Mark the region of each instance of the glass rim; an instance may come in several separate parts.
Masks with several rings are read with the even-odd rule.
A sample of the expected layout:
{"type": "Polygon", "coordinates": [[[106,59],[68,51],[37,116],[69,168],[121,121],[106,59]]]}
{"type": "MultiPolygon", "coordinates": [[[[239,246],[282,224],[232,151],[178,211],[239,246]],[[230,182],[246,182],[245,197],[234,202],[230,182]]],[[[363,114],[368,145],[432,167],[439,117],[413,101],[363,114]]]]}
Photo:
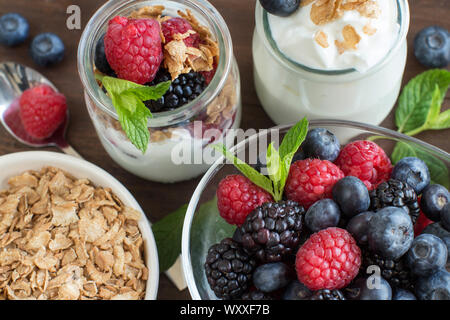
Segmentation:
{"type": "MultiPolygon", "coordinates": [[[[225,157],[221,156],[208,170],[204,175],[197,186],[189,202],[183,225],[182,238],[182,248],[181,253],[183,274],[188,287],[189,292],[193,300],[202,300],[196,284],[192,267],[190,253],[190,242],[192,222],[201,196],[205,188],[218,171],[225,165],[224,161],[225,157]]],[[[423,148],[431,151],[450,162],[450,153],[445,151],[426,142],[420,140],[389,129],[373,125],[357,122],[345,120],[322,119],[320,120],[311,120],[309,125],[318,126],[331,126],[342,127],[350,129],[359,129],[369,131],[375,134],[384,135],[390,138],[399,139],[416,144],[423,148]]],[[[238,154],[249,143],[259,139],[264,136],[270,134],[270,132],[287,130],[296,124],[295,123],[276,126],[253,135],[240,142],[229,151],[234,155],[238,154]]]]}
{"type": "Polygon", "coordinates": [[[410,17],[409,4],[407,0],[397,0],[397,20],[400,27],[397,39],[395,43],[384,57],[373,66],[363,72],[359,72],[354,68],[331,70],[318,69],[307,66],[293,60],[283,53],[278,47],[275,40],[273,39],[268,20],[268,13],[257,1],[255,12],[256,27],[257,31],[262,37],[264,45],[269,51],[281,64],[297,73],[316,75],[328,75],[332,76],[347,75],[353,75],[356,79],[363,76],[374,73],[383,67],[390,59],[401,47],[408,33],[410,22],[410,17]]]}
{"type": "Polygon", "coordinates": [[[170,0],[166,1],[158,0],[123,0],[119,1],[108,1],[95,12],[87,24],[81,36],[77,54],[78,72],[86,94],[94,103],[98,107],[116,120],[118,120],[118,116],[110,98],[108,98],[98,85],[94,73],[94,58],[96,41],[100,38],[103,29],[107,22],[113,15],[125,10],[130,6],[136,3],[142,3],[141,7],[148,5],[162,5],[166,8],[170,8],[170,2],[180,5],[184,5],[193,11],[194,15],[199,15],[210,23],[211,31],[215,36],[219,46],[220,56],[219,61],[215,75],[208,86],[197,98],[181,107],[171,111],[153,113],[153,118],[148,120],[148,127],[162,127],[182,122],[191,118],[196,114],[207,107],[218,95],[224,86],[231,71],[233,59],[232,42],[231,36],[225,21],[215,7],[205,0],[170,0]]]}

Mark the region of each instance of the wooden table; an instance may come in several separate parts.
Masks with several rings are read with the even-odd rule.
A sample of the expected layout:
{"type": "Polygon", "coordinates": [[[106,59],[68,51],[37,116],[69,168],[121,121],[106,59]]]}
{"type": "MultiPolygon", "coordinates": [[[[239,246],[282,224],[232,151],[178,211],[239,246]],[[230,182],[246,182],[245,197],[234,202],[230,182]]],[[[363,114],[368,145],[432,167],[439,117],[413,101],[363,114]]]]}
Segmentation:
{"type": "MultiPolygon", "coordinates": [[[[73,3],[81,7],[83,29],[91,15],[106,1],[99,0],[0,0],[0,14],[11,12],[19,12],[29,20],[32,37],[42,32],[54,32],[62,38],[66,46],[67,54],[63,62],[57,66],[46,69],[35,66],[28,54],[29,41],[15,49],[0,47],[0,61],[13,60],[34,67],[48,77],[67,97],[71,115],[71,123],[67,137],[71,144],[87,160],[105,169],[121,181],[131,192],[144,209],[152,222],[157,221],[183,204],[188,202],[199,179],[171,185],[149,182],[134,176],[122,169],[108,157],[98,139],[85,107],[82,88],[77,71],[76,54],[81,31],[77,30],[71,31],[66,28],[66,8],[73,3]]],[[[251,43],[254,26],[254,0],[210,0],[222,14],[227,22],[232,34],[235,54],[240,68],[242,88],[243,110],[242,128],[270,128],[273,124],[261,107],[253,86],[251,43]]],[[[409,36],[409,53],[404,82],[426,69],[417,62],[412,53],[412,39],[419,30],[429,25],[438,24],[450,30],[450,0],[429,0],[425,1],[411,0],[410,4],[411,8],[411,26],[409,36]]],[[[160,280],[159,299],[190,299],[188,291],[179,292],[163,274],[160,280]]],[[[417,137],[450,152],[449,130],[435,132],[430,131],[421,134],[417,137]]],[[[31,150],[12,138],[5,130],[1,127],[0,144],[0,154],[31,150]]],[[[395,128],[392,113],[381,125],[389,128],[395,128]]],[[[444,102],[444,108],[450,108],[450,96],[444,102]]]]}

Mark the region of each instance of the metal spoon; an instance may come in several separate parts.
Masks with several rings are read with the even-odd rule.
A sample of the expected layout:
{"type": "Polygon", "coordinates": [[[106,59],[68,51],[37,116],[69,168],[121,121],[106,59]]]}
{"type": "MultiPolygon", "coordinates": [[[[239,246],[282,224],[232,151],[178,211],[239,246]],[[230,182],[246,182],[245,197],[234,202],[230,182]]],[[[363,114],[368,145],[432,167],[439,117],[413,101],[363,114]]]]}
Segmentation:
{"type": "Polygon", "coordinates": [[[38,140],[31,137],[26,133],[19,115],[19,98],[24,91],[32,87],[42,84],[50,85],[57,92],[57,88],[47,79],[35,70],[14,62],[5,62],[0,64],[0,121],[8,132],[19,141],[26,145],[33,147],[40,147],[55,146],[65,153],[79,158],[83,158],[65,141],[65,135],[69,122],[69,112],[67,109],[67,115],[60,127],[49,137],[43,140],[38,140]]]}

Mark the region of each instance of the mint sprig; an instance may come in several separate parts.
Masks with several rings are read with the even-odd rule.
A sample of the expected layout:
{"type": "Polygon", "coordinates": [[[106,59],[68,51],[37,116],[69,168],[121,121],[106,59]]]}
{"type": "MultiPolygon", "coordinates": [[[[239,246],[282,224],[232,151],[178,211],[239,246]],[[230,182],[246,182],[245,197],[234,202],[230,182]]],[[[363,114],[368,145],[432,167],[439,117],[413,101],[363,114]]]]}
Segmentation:
{"type": "Polygon", "coordinates": [[[434,130],[450,128],[450,111],[441,112],[441,107],[450,83],[450,72],[443,69],[433,69],[422,73],[410,80],[407,85],[403,89],[398,101],[398,106],[395,113],[395,121],[399,132],[412,136],[426,130],[434,130]]]}
{"type": "Polygon", "coordinates": [[[147,125],[148,119],[153,117],[149,109],[145,106],[144,101],[153,100],[157,100],[163,96],[169,88],[171,83],[170,81],[160,83],[155,86],[146,86],[137,84],[133,82],[107,76],[96,76],[97,79],[101,81],[104,87],[107,91],[117,112],[120,123],[127,136],[133,144],[144,154],[148,146],[150,135],[147,125]]]}
{"type": "Polygon", "coordinates": [[[267,152],[267,166],[269,177],[268,178],[235,156],[230,152],[221,144],[212,146],[217,150],[221,152],[230,162],[232,162],[239,171],[256,185],[262,188],[271,194],[275,201],[280,201],[283,195],[284,189],[293,157],[305,139],[307,134],[309,125],[308,120],[304,118],[290,129],[286,134],[280,146],[279,150],[276,150],[272,142],[268,147],[267,152]]]}

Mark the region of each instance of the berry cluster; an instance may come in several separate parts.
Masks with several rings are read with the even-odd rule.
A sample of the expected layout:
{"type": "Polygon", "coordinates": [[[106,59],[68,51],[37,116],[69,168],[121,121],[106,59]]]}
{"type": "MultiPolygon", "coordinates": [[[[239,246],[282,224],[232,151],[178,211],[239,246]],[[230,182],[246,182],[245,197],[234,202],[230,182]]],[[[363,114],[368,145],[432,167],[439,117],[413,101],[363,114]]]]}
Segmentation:
{"type": "Polygon", "coordinates": [[[228,176],[220,182],[217,190],[218,208],[221,215],[228,223],[238,225],[232,240],[236,249],[243,252],[238,262],[231,253],[232,262],[218,264],[217,244],[210,249],[205,262],[206,275],[211,288],[219,298],[251,300],[266,299],[307,300],[383,300],[450,299],[450,273],[446,271],[450,239],[450,193],[444,186],[430,184],[430,175],[426,164],[418,158],[404,158],[393,166],[382,148],[370,141],[355,141],[341,147],[336,137],[326,129],[317,128],[309,131],[297,154],[299,159],[290,166],[283,200],[275,202],[271,195],[246,177],[239,175],[228,176]],[[223,294],[225,288],[234,287],[238,279],[245,280],[233,296],[223,294]],[[378,285],[374,288],[368,285],[374,269],[379,270],[378,285]],[[237,273],[244,265],[248,266],[244,277],[237,273]],[[420,233],[415,227],[422,223],[420,233]],[[226,264],[230,274],[223,268],[226,264]],[[216,279],[220,273],[220,284],[216,279]],[[240,267],[232,271],[233,266],[240,267]]]}
{"type": "Polygon", "coordinates": [[[163,65],[165,57],[163,53],[163,41],[167,43],[173,40],[176,35],[182,35],[191,32],[189,36],[183,40],[186,46],[198,48],[202,42],[201,38],[188,21],[180,17],[173,17],[169,19],[164,19],[160,24],[156,19],[146,18],[135,19],[117,16],[110,20],[107,32],[97,42],[95,54],[95,65],[98,71],[106,75],[134,82],[143,85],[153,86],[166,81],[172,80],[172,84],[164,96],[156,101],[150,100],[143,102],[153,113],[174,110],[196,99],[204,90],[215,73],[215,69],[209,72],[194,72],[182,73],[174,79],[163,65]]]}

